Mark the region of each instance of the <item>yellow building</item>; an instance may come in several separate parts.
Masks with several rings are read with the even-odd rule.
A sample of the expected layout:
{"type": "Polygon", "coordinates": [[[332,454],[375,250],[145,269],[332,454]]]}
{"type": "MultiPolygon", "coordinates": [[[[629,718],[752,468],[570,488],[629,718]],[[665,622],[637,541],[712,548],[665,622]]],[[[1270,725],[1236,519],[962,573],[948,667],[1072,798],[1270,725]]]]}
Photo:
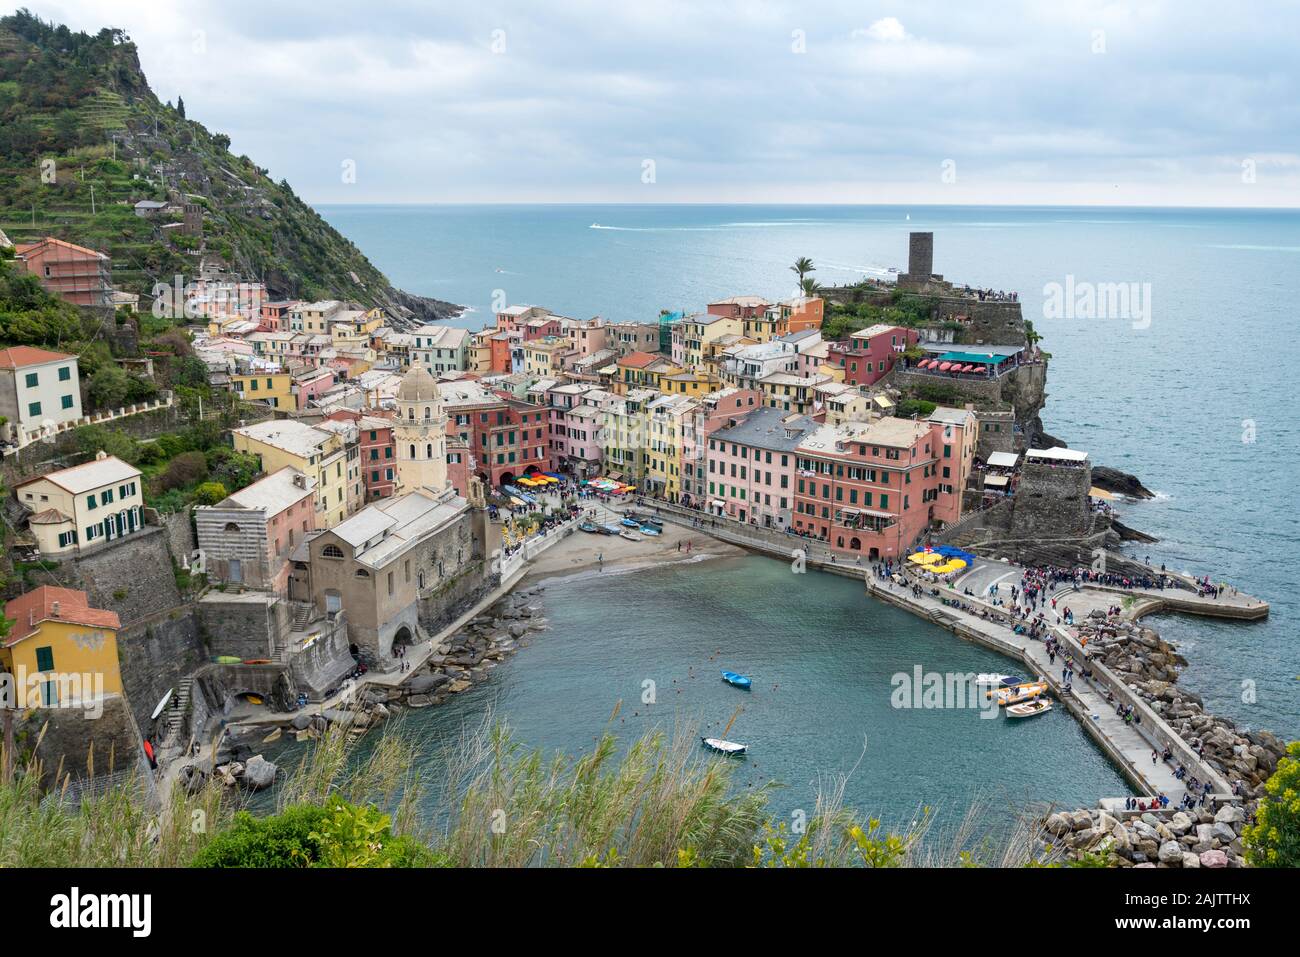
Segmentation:
{"type": "Polygon", "coordinates": [[[316,528],[326,528],[338,524],[356,507],[354,464],[349,462],[349,450],[344,431],[332,431],[314,427],[298,420],[286,419],[266,421],[231,431],[235,450],[259,456],[263,473],[270,474],[288,466],[316,479],[316,528]]]}
{"type": "Polygon", "coordinates": [[[723,384],[721,377],[708,372],[698,370],[673,374],[661,375],[658,380],[658,387],[664,394],[694,396],[708,394],[721,388],[723,384]]]}
{"type": "Polygon", "coordinates": [[[672,327],[672,361],[687,369],[701,368],[709,351],[706,347],[724,335],[744,336],[744,322],[738,317],[725,316],[702,313],[685,317],[672,327]]]}
{"type": "Polygon", "coordinates": [[[8,673],[20,707],[48,707],[92,701],[106,694],[122,694],[116,635],[121,625],[117,613],[90,607],[85,592],[45,585],[12,600],[5,604],[5,616],[13,622],[8,634],[0,642],[0,669],[8,673]]]}
{"type": "Polygon", "coordinates": [[[647,437],[645,479],[647,490],[659,493],[670,500],[676,501],[681,490],[683,420],[695,409],[696,403],[690,397],[681,395],[663,395],[646,404],[644,408],[645,427],[644,433],[647,437]]]}
{"type": "Polygon", "coordinates": [[[240,399],[252,402],[263,402],[277,409],[292,411],[297,409],[297,400],[292,391],[293,376],[286,372],[256,372],[258,373],[234,374],[230,376],[231,388],[240,399]]]}
{"type": "Polygon", "coordinates": [[[61,557],[137,532],[144,526],[141,471],[102,450],[91,461],[30,480],[15,487],[15,497],[30,513],[29,526],[44,557],[61,557]]]}
{"type": "Polygon", "coordinates": [[[563,370],[567,359],[573,350],[567,339],[552,336],[548,336],[524,343],[525,372],[529,375],[545,378],[554,376],[563,370]]]}

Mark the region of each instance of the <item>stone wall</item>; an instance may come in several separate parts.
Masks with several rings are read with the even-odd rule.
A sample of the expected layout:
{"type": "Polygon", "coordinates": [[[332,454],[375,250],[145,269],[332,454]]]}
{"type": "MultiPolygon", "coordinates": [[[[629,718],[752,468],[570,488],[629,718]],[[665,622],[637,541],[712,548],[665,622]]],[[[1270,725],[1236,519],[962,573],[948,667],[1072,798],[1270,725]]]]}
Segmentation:
{"type": "Polygon", "coordinates": [[[107,695],[102,702],[103,712],[96,718],[79,709],[33,709],[23,713],[15,723],[15,743],[21,759],[40,741],[33,755],[40,761],[42,788],[58,787],[68,775],[74,782],[104,779],[123,780],[133,775],[152,784],[152,778],[143,751],[140,731],[125,700],[119,695],[107,695]]]}
{"type": "Polygon", "coordinates": [[[203,643],[192,608],[187,606],[173,610],[147,622],[124,630],[118,636],[120,667],[124,689],[137,723],[142,728],[149,730],[149,717],[153,709],[169,689],[178,688],[182,679],[208,661],[209,654],[203,643]]]}
{"type": "Polygon", "coordinates": [[[73,580],[68,586],[86,590],[91,606],[116,612],[125,627],[182,605],[184,601],[176,584],[168,535],[165,529],[147,526],[138,532],[107,544],[100,549],[63,562],[59,577],[73,580]]]}
{"type": "Polygon", "coordinates": [[[926,386],[951,388],[964,398],[988,404],[996,404],[1002,401],[1001,379],[957,379],[904,369],[897,365],[881,382],[885,385],[903,390],[921,389],[926,386]]]}
{"type": "MultiPolygon", "coordinates": [[[[297,687],[288,669],[279,665],[238,665],[209,664],[200,669],[194,676],[192,699],[201,694],[206,699],[202,711],[210,716],[227,716],[236,700],[241,694],[251,693],[260,696],[270,710],[284,712],[296,708],[297,687]]],[[[207,729],[192,725],[191,733],[201,736],[207,729]]]]}
{"type": "Polygon", "coordinates": [[[191,515],[192,507],[187,507],[180,512],[159,516],[159,523],[166,533],[171,554],[178,564],[187,564],[196,546],[196,542],[191,515]]]}
{"type": "Polygon", "coordinates": [[[333,619],[317,623],[321,628],[319,636],[307,646],[294,652],[290,661],[290,672],[299,691],[306,693],[310,700],[319,701],[339,685],[357,664],[351,655],[345,615],[340,614],[333,619]]]}
{"type": "Polygon", "coordinates": [[[1081,467],[1055,466],[1030,462],[1022,467],[1018,486],[1013,499],[1010,532],[1012,538],[1063,538],[1084,536],[1092,533],[1093,517],[1089,509],[1088,493],[1091,485],[1091,466],[1086,464],[1081,467]]]}
{"type": "MultiPolygon", "coordinates": [[[[3,456],[3,475],[10,489],[24,479],[40,476],[71,465],[86,456],[78,443],[77,429],[70,429],[55,436],[52,441],[39,440],[26,446],[18,452],[3,456]]],[[[184,424],[175,405],[127,416],[102,423],[102,427],[110,431],[121,431],[136,439],[155,437],[164,432],[181,428],[184,424]]]]}
{"type": "Polygon", "coordinates": [[[273,595],[261,592],[229,593],[209,591],[194,606],[200,632],[212,656],[228,655],[246,659],[274,658],[289,629],[290,615],[287,603],[277,601],[273,595]]]}
{"type": "Polygon", "coordinates": [[[455,575],[443,581],[427,595],[422,595],[419,604],[419,621],[422,628],[428,634],[436,633],[457,619],[499,584],[499,577],[489,574],[487,559],[476,559],[460,568],[455,575]]]}

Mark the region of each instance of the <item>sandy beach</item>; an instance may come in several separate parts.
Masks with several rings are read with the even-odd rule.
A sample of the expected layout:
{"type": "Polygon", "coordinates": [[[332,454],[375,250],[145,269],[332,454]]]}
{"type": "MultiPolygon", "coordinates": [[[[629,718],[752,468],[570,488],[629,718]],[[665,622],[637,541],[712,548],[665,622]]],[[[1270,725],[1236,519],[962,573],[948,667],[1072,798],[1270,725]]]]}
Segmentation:
{"type": "Polygon", "coordinates": [[[711,538],[701,530],[665,523],[663,535],[653,537],[647,536],[636,542],[613,536],[577,532],[546,550],[533,561],[523,582],[528,583],[603,567],[604,572],[625,571],[630,568],[655,566],[679,562],[696,562],[711,559],[745,555],[744,549],[711,538]]]}

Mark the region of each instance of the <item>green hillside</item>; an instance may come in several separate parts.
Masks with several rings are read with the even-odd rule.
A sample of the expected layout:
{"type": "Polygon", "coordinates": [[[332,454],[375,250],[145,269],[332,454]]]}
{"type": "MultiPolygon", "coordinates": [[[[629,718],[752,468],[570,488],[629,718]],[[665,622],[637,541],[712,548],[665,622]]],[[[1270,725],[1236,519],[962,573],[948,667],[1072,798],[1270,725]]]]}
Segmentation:
{"type": "Polygon", "coordinates": [[[185,117],[183,106],[158,101],[140,68],[135,45],[119,30],[105,29],[93,36],[46,23],[25,10],[0,19],[0,228],[15,244],[48,234],[105,251],[112,257],[115,284],[147,295],[155,283],[196,274],[199,260],[219,260],[246,279],[262,279],[274,297],[350,299],[412,319],[429,320],[455,314],[457,307],[398,291],[357,248],[296,196],[286,181],[276,183],[248,157],[229,153],[229,138],[185,117]],[[135,215],[134,204],[141,200],[199,203],[205,209],[203,242],[162,227],[181,218],[178,214],[148,220],[135,215]]]}

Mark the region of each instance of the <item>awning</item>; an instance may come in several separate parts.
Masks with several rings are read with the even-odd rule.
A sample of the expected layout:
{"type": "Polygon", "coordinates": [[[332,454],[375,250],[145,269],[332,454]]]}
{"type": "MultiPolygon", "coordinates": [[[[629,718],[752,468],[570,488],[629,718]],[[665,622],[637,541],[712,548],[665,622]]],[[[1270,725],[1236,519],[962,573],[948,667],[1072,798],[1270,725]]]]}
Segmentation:
{"type": "Polygon", "coordinates": [[[725,509],[726,505],[725,501],[714,499],[711,503],[712,506],[718,508],[725,509]]]}
{"type": "Polygon", "coordinates": [[[938,361],[956,362],[964,364],[969,363],[988,364],[1000,362],[1007,357],[987,353],[983,353],[954,351],[946,353],[938,357],[938,361]]]}
{"type": "Polygon", "coordinates": [[[1005,452],[994,452],[988,457],[987,464],[993,467],[1010,468],[1014,468],[1019,460],[1019,456],[1015,453],[1005,452]]]}
{"type": "Polygon", "coordinates": [[[1116,497],[1111,493],[1094,486],[1089,488],[1089,497],[1096,498],[1107,500],[1112,500],[1116,497]]]}
{"type": "Polygon", "coordinates": [[[985,487],[1005,487],[1008,483],[1009,479],[1005,476],[995,475],[987,475],[984,482],[985,487]]]}

